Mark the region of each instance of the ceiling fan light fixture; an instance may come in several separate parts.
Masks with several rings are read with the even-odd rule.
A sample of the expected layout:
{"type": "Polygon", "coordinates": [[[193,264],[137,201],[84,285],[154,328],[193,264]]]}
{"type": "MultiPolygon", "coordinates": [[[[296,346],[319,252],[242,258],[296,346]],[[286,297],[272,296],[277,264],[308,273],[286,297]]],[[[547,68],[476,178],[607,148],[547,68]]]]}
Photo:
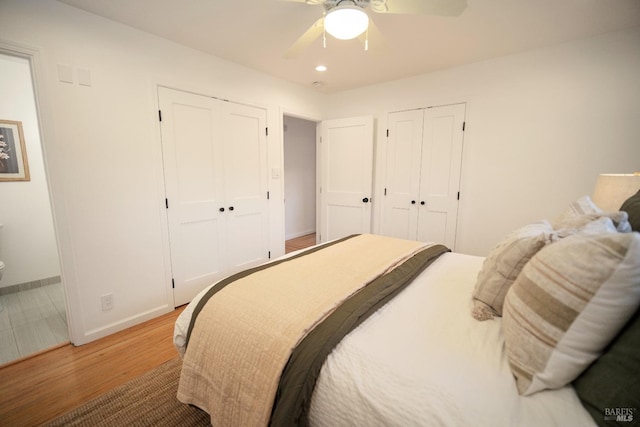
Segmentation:
{"type": "Polygon", "coordinates": [[[369,18],[365,10],[360,7],[353,5],[345,5],[343,6],[338,6],[330,10],[325,17],[324,22],[324,27],[325,31],[334,37],[341,40],[349,40],[357,37],[366,31],[369,23],[369,18]]]}

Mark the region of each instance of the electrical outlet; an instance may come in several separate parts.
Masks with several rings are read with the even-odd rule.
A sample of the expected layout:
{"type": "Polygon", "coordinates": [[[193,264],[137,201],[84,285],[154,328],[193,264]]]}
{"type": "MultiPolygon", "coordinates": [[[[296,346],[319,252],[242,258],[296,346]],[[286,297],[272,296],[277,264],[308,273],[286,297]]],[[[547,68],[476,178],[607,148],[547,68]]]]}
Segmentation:
{"type": "Polygon", "coordinates": [[[113,307],[113,294],[107,294],[102,296],[101,297],[102,311],[107,311],[112,309],[113,307]]]}

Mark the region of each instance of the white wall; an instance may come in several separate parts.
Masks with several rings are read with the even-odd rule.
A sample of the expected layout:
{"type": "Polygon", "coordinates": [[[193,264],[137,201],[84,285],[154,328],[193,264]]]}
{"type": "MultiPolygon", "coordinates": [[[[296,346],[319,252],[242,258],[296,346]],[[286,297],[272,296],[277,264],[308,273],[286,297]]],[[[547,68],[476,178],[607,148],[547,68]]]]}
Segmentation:
{"type": "Polygon", "coordinates": [[[0,54],[0,120],[21,121],[23,130],[31,181],[0,182],[0,221],[4,226],[0,231],[0,258],[6,265],[3,277],[0,281],[0,287],[4,287],[43,279],[60,275],[60,270],[42,151],[29,61],[27,59],[0,54]]]}
{"type": "Polygon", "coordinates": [[[285,238],[290,239],[315,232],[316,220],[316,122],[293,117],[284,116],[284,165],[285,187],[285,238]]]}
{"type": "MultiPolygon", "coordinates": [[[[38,85],[43,128],[43,144],[49,170],[54,216],[59,238],[63,280],[67,291],[72,339],[78,345],[156,316],[173,308],[160,141],[156,87],[161,84],[267,108],[269,132],[269,168],[282,168],[281,111],[309,117],[321,117],[322,96],[315,92],[268,76],[90,14],[52,0],[3,0],[0,4],[1,17],[0,40],[33,48],[38,66],[38,85]],[[100,295],[113,293],[114,309],[101,312],[100,295]],[[59,65],[72,71],[73,83],[59,81],[59,65]],[[84,70],[90,74],[91,86],[79,84],[78,77],[84,70]]],[[[284,209],[282,179],[271,179],[269,183],[270,197],[270,249],[274,257],[284,252],[284,209]]]]}
{"type": "MultiPolygon", "coordinates": [[[[599,173],[640,171],[640,28],[472,64],[401,80],[332,95],[329,110],[334,118],[372,113],[378,118],[376,171],[376,198],[381,201],[384,175],[384,147],[387,112],[404,109],[467,102],[467,126],[465,134],[460,207],[456,251],[484,256],[502,236],[515,228],[535,220],[555,217],[569,202],[582,195],[591,194],[599,173]]],[[[374,230],[379,230],[380,203],[374,205],[374,230]]]]}

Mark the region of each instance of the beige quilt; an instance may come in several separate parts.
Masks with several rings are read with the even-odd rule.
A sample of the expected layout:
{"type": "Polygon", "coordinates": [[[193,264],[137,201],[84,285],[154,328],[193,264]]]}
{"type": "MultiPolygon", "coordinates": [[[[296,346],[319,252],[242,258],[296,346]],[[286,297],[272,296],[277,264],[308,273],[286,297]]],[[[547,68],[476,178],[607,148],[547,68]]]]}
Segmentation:
{"type": "Polygon", "coordinates": [[[281,373],[293,349],[302,338],[349,296],[425,247],[423,243],[372,235],[360,235],[317,251],[256,272],[238,280],[216,293],[202,309],[194,326],[184,358],[177,398],[182,402],[194,405],[208,412],[214,426],[264,426],[268,424],[274,399],[281,373]]]}

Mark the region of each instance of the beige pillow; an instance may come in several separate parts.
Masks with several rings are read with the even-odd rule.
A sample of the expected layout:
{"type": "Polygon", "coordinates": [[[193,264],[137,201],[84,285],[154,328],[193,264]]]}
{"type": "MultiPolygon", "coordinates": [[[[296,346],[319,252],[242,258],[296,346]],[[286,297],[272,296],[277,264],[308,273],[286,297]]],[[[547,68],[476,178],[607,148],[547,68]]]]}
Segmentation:
{"type": "Polygon", "coordinates": [[[631,232],[631,227],[628,218],[628,213],[623,211],[615,212],[605,212],[592,202],[589,196],[583,196],[570,204],[567,209],[558,216],[552,223],[554,229],[560,231],[562,235],[573,234],[565,230],[574,231],[583,227],[593,221],[603,217],[611,218],[618,232],[631,232]]]}
{"type": "Polygon", "coordinates": [[[630,233],[575,234],[546,247],[536,254],[526,266],[507,294],[504,306],[503,326],[507,358],[516,380],[518,390],[521,394],[528,395],[544,389],[554,389],[562,387],[572,381],[597,358],[605,347],[634,313],[640,303],[640,233],[630,233]]]}
{"type": "Polygon", "coordinates": [[[485,260],[479,273],[473,294],[474,304],[472,315],[477,320],[489,320],[495,315],[501,316],[503,303],[508,290],[526,263],[543,247],[555,239],[555,234],[548,221],[544,220],[539,222],[533,223],[518,229],[506,236],[489,254],[485,260]]]}

